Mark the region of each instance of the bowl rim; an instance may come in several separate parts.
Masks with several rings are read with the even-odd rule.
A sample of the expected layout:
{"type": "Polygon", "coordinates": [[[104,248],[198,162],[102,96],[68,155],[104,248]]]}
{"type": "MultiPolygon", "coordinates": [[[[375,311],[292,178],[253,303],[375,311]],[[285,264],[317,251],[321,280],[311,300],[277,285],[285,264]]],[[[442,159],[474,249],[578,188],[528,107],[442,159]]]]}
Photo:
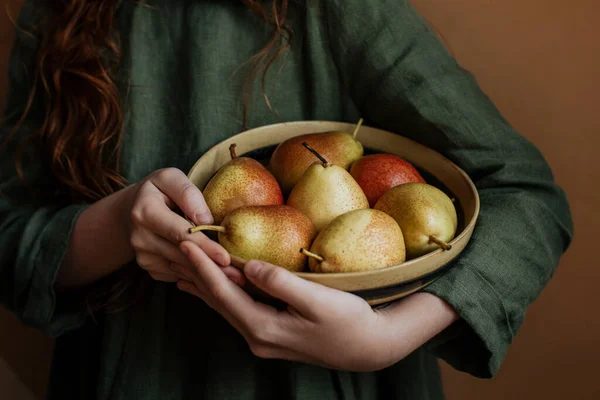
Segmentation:
{"type": "MultiPolygon", "coordinates": [[[[472,234],[479,217],[481,204],[479,194],[476,186],[467,173],[460,167],[441,153],[412,139],[397,133],[374,127],[364,123],[361,129],[367,128],[373,131],[377,131],[402,137],[403,140],[411,142],[415,146],[423,148],[435,154],[459,173],[464,179],[472,193],[475,201],[473,215],[460,233],[451,240],[448,244],[453,245],[461,241],[467,236],[472,234]]],[[[358,278],[404,268],[433,257],[445,251],[441,248],[402,263],[372,270],[351,272],[336,272],[330,273],[308,272],[293,272],[297,276],[310,279],[310,277],[321,276],[331,279],[346,277],[354,277],[358,278]]],[[[240,132],[224,140],[228,141],[232,141],[241,136],[251,134],[256,131],[262,131],[288,125],[317,125],[321,124],[338,125],[348,127],[355,127],[356,123],[328,120],[296,120],[271,124],[260,126],[240,132]]],[[[205,156],[215,147],[213,146],[199,157],[187,173],[189,179],[193,172],[202,161],[205,156]]],[[[444,265],[440,265],[436,270],[444,268],[444,265]]]]}

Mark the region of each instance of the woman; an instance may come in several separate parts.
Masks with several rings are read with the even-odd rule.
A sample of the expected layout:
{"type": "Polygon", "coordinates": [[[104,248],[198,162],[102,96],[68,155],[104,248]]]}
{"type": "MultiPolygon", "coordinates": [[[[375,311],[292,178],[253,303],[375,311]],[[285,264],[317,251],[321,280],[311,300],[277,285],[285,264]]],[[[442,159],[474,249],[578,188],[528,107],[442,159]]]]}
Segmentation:
{"type": "Polygon", "coordinates": [[[571,241],[572,225],[568,203],[540,152],[509,126],[468,73],[462,70],[411,6],[401,1],[349,0],[292,1],[184,1],[151,0],[145,3],[112,0],[28,1],[23,8],[9,70],[10,89],[2,132],[0,230],[1,301],[24,321],[57,339],[48,398],[147,399],[287,399],[443,398],[437,358],[477,377],[494,376],[530,305],[549,280],[571,241]],[[306,282],[275,266],[250,261],[243,275],[231,266],[225,249],[200,234],[188,235],[184,214],[198,224],[213,221],[200,192],[187,179],[184,173],[204,151],[242,129],[284,121],[317,119],[355,122],[361,115],[369,125],[403,134],[444,154],[467,171],[479,189],[482,203],[480,219],[471,242],[453,268],[427,288],[376,312],[357,297],[306,282]],[[242,289],[247,279],[291,306],[281,313],[250,298],[242,289]]]}

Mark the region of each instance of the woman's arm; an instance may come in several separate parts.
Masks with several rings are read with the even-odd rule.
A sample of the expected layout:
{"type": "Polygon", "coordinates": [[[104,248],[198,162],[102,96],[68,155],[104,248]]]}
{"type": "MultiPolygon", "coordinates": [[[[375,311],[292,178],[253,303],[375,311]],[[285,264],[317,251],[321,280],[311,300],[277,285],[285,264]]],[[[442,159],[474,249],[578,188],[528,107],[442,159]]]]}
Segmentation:
{"type": "Polygon", "coordinates": [[[490,377],[495,374],[523,320],[527,309],[548,283],[572,240],[573,228],[569,205],[564,192],[554,181],[552,171],[539,149],[513,129],[479,86],[474,76],[460,66],[408,1],[380,0],[328,0],[323,2],[332,53],[349,93],[367,124],[406,136],[441,153],[465,170],[477,187],[481,201],[481,212],[470,243],[448,271],[423,290],[446,300],[459,314],[462,320],[427,345],[432,352],[456,368],[480,377],[490,377]]]}
{"type": "Polygon", "coordinates": [[[385,336],[384,341],[389,343],[391,360],[401,360],[439,334],[460,318],[457,312],[446,302],[437,296],[423,292],[419,292],[393,303],[389,306],[378,311],[385,321],[383,332],[385,336]]]}
{"type": "Polygon", "coordinates": [[[130,243],[131,221],[131,209],[136,195],[136,185],[131,185],[87,207],[75,222],[63,263],[58,273],[56,284],[58,291],[88,285],[116,271],[135,258],[135,253],[130,243]]]}

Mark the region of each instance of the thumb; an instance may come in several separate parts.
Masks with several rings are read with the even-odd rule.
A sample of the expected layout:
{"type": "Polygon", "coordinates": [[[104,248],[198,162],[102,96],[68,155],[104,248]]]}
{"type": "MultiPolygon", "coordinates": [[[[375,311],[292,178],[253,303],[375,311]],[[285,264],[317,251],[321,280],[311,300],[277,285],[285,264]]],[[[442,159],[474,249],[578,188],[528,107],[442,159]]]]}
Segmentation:
{"type": "Polygon", "coordinates": [[[252,260],[246,263],[243,270],[249,281],[266,293],[288,304],[305,316],[315,316],[319,309],[326,306],[327,288],[316,283],[308,281],[297,276],[284,268],[260,261],[252,260]]]}

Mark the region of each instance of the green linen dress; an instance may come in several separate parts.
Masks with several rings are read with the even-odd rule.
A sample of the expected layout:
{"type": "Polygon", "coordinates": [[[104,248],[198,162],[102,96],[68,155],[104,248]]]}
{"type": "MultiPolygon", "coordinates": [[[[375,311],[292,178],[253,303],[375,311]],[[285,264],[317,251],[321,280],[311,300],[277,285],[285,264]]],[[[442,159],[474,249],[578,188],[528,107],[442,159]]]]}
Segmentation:
{"type": "MultiPolygon", "coordinates": [[[[299,120],[329,120],[355,122],[362,116],[367,124],[404,135],[442,153],[465,170],[475,182],[481,195],[481,215],[470,245],[449,271],[425,290],[447,300],[461,316],[461,320],[393,367],[373,373],[339,372],[286,361],[255,358],[241,336],[227,322],[198,299],[177,290],[173,284],[155,283],[145,301],[121,313],[89,318],[81,294],[58,296],[52,288],[75,220],[87,205],[48,199],[34,202],[15,172],[11,156],[17,139],[25,136],[41,122],[44,110],[38,103],[0,158],[0,301],[24,322],[57,339],[48,395],[50,399],[152,400],[185,399],[443,399],[438,359],[477,377],[488,378],[495,375],[531,304],[547,284],[572,239],[572,220],[566,196],[553,179],[552,172],[539,150],[513,130],[482,91],[473,76],[458,65],[417,12],[404,0],[291,0],[288,21],[294,32],[291,50],[271,69],[266,88],[275,112],[268,109],[257,84],[251,104],[249,127],[299,120]]],[[[240,99],[245,73],[236,70],[266,43],[272,31],[238,0],[149,0],[150,9],[124,0],[117,9],[124,61],[118,80],[126,116],[121,172],[132,184],[158,168],[175,167],[186,172],[205,151],[243,128],[240,99]]],[[[4,138],[24,110],[37,44],[36,39],[18,30],[9,68],[10,87],[0,138],[4,138]]],[[[25,174],[38,185],[53,181],[39,149],[31,145],[25,155],[25,174]]],[[[18,22],[25,29],[43,28],[39,18],[46,13],[44,1],[26,1],[18,22]]]]}

